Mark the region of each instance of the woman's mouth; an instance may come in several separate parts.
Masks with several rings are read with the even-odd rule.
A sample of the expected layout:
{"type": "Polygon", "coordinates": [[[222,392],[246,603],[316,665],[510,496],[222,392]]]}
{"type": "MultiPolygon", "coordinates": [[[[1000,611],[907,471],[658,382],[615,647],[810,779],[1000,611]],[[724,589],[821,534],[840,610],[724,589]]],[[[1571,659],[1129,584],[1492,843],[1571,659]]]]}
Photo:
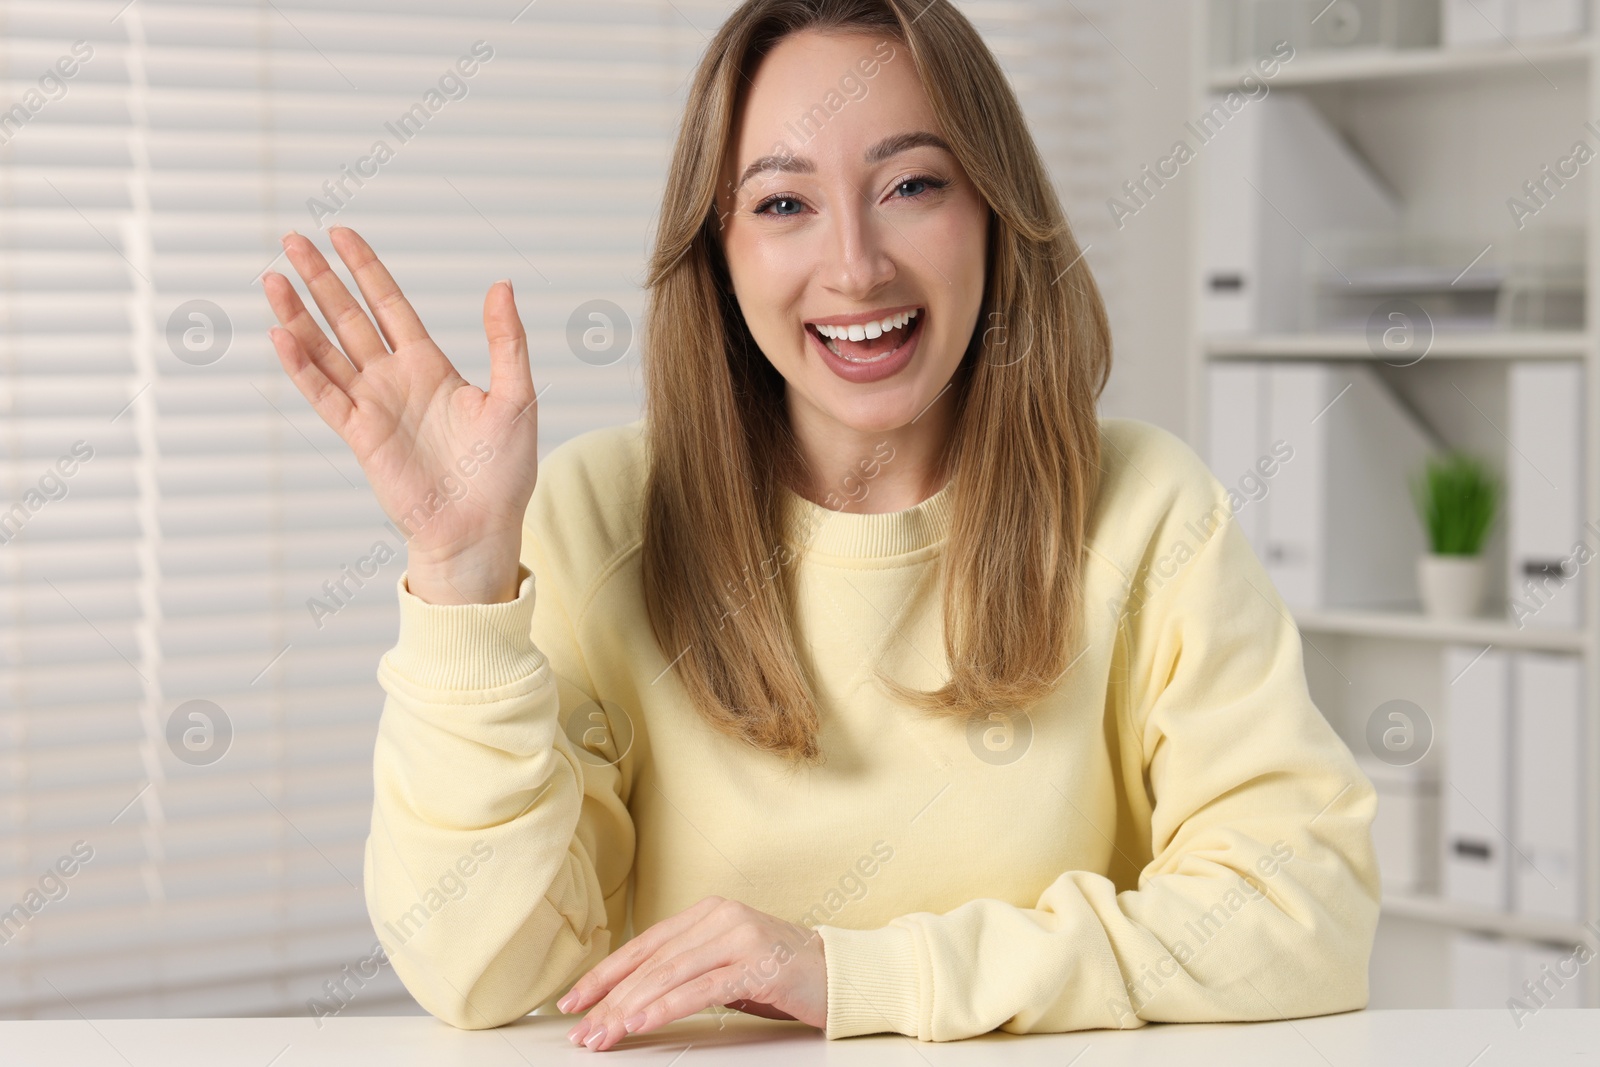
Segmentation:
{"type": "Polygon", "coordinates": [[[831,353],[852,363],[869,364],[885,358],[907,340],[917,327],[920,309],[913,308],[907,311],[891,314],[883,319],[849,326],[813,325],[809,327],[816,332],[831,353]]]}
{"type": "Polygon", "coordinates": [[[914,307],[886,314],[880,319],[846,326],[808,323],[804,326],[822,363],[842,379],[857,384],[864,384],[890,377],[908,365],[917,349],[926,316],[926,308],[914,307]]]}

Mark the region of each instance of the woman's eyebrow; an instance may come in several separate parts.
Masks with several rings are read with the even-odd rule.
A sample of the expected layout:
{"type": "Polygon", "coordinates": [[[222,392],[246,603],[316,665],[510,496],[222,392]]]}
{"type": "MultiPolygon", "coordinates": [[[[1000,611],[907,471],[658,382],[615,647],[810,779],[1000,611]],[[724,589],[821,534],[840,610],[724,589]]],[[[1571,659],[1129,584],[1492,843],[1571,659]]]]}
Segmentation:
{"type": "MultiPolygon", "coordinates": [[[[864,155],[864,161],[869,165],[874,165],[905,151],[918,147],[932,147],[941,149],[953,156],[954,152],[943,138],[929,131],[915,131],[890,136],[870,147],[864,155]]],[[[734,191],[736,193],[749,179],[762,172],[814,174],[816,164],[810,159],[785,153],[775,153],[755,159],[743,171],[734,191]]]]}

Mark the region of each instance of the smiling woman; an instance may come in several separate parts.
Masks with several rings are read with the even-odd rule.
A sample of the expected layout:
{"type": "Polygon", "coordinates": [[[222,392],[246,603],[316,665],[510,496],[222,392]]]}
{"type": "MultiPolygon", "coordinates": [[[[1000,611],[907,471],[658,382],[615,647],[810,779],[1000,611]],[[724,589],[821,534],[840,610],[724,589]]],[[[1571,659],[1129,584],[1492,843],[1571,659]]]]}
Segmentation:
{"type": "Polygon", "coordinates": [[[1144,423],[1096,416],[1111,357],[1106,314],[1008,84],[978,33],[947,0],[747,0],[711,40],[691,87],[657,227],[644,346],[648,417],[570,439],[536,467],[536,394],[509,284],[492,285],[483,309],[493,368],[487,394],[457,375],[367,244],[344,228],[330,234],[372,310],[370,319],[304,237],[286,237],[287,252],[343,347],[330,343],[282,276],[265,277],[283,367],[355,452],[389,515],[405,514],[471,440],[488,440],[498,458],[410,541],[398,639],[377,674],[388,695],[374,755],[375,801],[364,870],[368,909],[380,934],[475,841],[495,850],[467,908],[444,909],[387,954],[420,1004],[457,1027],[495,1027],[536,1009],[586,1013],[569,1037],[596,1051],[685,1015],[721,1006],[812,1025],[831,1038],[890,1031],[926,1039],[1306,1015],[1364,1006],[1379,887],[1370,834],[1376,794],[1308,695],[1296,628],[1231,514],[1228,491],[1177,437],[1144,423]],[[818,920],[816,902],[838,898],[838,874],[872,853],[872,888],[818,920]],[[839,77],[876,57],[870,94],[829,107],[839,77]],[[1209,515],[1208,535],[1175,573],[1161,562],[1192,521],[1209,515]],[[819,99],[827,114],[800,144],[784,139],[819,99]]]}

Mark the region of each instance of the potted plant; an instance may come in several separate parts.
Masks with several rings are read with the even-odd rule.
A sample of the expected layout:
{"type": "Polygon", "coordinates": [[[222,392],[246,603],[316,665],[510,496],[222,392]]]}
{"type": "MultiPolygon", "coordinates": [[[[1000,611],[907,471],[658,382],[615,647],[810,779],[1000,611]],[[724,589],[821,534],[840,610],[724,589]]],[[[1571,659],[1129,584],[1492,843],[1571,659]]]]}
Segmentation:
{"type": "Polygon", "coordinates": [[[1418,558],[1418,584],[1424,611],[1431,616],[1453,618],[1478,615],[1486,582],[1482,546],[1499,506],[1500,486],[1498,479],[1482,460],[1461,451],[1448,451],[1427,461],[1425,468],[1411,479],[1412,493],[1431,551],[1418,558]]]}

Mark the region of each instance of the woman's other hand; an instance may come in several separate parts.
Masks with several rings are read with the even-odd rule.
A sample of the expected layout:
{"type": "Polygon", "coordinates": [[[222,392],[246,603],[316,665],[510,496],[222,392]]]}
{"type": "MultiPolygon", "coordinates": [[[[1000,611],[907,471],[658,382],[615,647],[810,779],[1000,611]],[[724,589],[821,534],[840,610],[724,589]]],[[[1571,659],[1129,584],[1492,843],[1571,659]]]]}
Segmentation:
{"type": "Polygon", "coordinates": [[[826,1026],[827,988],[823,942],[817,931],[766,914],[737,901],[710,895],[682,912],[658,922],[607,957],[576,982],[557,1005],[566,1014],[588,1009],[586,1016],[569,1033],[569,1040],[601,1052],[629,1033],[642,1033],[718,1004],[768,1018],[797,1020],[822,1029],[826,1026]]]}
{"type": "Polygon", "coordinates": [[[262,285],[280,325],[269,333],[283,368],[320,416],[352,449],[386,514],[408,538],[408,588],[430,603],[505,602],[515,597],[522,522],[537,474],[537,409],[524,332],[508,280],[490,286],[482,314],[491,360],[491,384],[488,393],[466,382],[429,336],[411,305],[368,244],[351,229],[335,226],[328,237],[365,297],[366,308],[352,296],[311,241],[295,232],[282,238],[289,259],[338,339],[332,344],[286,277],[268,271],[262,285]]]}

